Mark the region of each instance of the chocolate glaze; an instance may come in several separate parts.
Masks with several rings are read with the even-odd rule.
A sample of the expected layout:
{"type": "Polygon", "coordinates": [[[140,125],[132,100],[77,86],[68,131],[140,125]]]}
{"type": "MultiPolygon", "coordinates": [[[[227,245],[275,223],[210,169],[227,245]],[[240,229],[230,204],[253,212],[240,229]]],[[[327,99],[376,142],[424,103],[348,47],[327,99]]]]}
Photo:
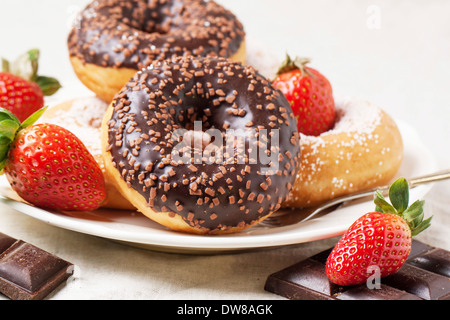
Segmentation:
{"type": "Polygon", "coordinates": [[[299,136],[294,115],[286,98],[253,68],[222,58],[199,58],[192,57],[179,57],[164,61],[156,61],[147,69],[139,71],[135,76],[116,96],[112,104],[114,111],[109,123],[108,141],[113,163],[124,181],[143,196],[154,210],[179,214],[190,226],[211,231],[246,225],[278,209],[290,192],[296,176],[300,155],[299,136]],[[223,153],[226,153],[227,138],[224,134],[227,129],[244,130],[245,157],[222,163],[195,163],[195,157],[190,162],[181,164],[175,162],[171,154],[173,149],[183,139],[172,134],[177,129],[193,130],[195,120],[202,121],[202,131],[214,128],[222,131],[223,153]],[[267,130],[272,151],[271,156],[278,155],[271,167],[272,172],[263,172],[262,168],[268,168],[267,163],[253,158],[248,146],[262,146],[258,143],[264,140],[262,128],[267,130]],[[279,131],[279,146],[270,137],[279,131]],[[252,133],[256,134],[259,142],[255,143],[252,133]]]}
{"type": "Polygon", "coordinates": [[[138,70],[148,66],[155,59],[163,59],[178,55],[190,55],[230,57],[237,51],[245,37],[243,27],[233,14],[213,1],[193,0],[96,0],[87,6],[80,14],[76,20],[68,38],[69,55],[75,57],[86,63],[90,63],[105,67],[125,67],[138,70]]]}

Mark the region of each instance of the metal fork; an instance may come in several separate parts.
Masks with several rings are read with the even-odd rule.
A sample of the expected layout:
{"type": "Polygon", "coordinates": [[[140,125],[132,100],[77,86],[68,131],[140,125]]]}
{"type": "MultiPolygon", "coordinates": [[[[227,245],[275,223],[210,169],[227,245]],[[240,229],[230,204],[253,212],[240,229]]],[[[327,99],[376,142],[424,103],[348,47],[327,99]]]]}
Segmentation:
{"type": "MultiPolygon", "coordinates": [[[[304,222],[317,216],[326,214],[335,210],[339,207],[352,201],[365,199],[369,196],[373,198],[375,192],[379,191],[384,194],[389,191],[390,185],[379,187],[337,198],[316,207],[300,209],[282,209],[273,214],[262,222],[262,226],[280,227],[294,224],[300,222],[304,222]]],[[[423,184],[434,182],[447,179],[450,179],[450,169],[441,171],[407,180],[410,188],[413,188],[423,184]]]]}

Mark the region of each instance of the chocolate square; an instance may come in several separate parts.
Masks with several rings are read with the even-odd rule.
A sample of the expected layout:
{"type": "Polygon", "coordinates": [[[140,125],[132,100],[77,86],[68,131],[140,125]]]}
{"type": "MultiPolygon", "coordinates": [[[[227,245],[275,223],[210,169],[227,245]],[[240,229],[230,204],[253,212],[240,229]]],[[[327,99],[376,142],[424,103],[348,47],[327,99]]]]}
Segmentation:
{"type": "Polygon", "coordinates": [[[14,300],[33,300],[42,299],[45,297],[69,277],[73,274],[74,265],[58,257],[35,246],[20,240],[17,240],[0,233],[0,292],[14,300]]]}

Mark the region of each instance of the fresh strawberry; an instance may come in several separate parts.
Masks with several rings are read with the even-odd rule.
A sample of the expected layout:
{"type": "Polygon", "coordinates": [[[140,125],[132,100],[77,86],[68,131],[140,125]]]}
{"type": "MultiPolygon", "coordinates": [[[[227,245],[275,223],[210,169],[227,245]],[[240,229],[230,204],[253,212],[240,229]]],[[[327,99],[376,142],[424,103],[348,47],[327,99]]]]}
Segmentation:
{"type": "Polygon", "coordinates": [[[286,59],[278,71],[277,75],[272,84],[282,92],[290,103],[295,116],[296,116],[298,129],[302,134],[317,136],[324,132],[333,128],[335,121],[335,106],[331,84],[328,79],[316,70],[305,65],[311,61],[308,59],[300,59],[292,60],[288,54],[286,59]]]}
{"type": "Polygon", "coordinates": [[[52,78],[38,75],[38,66],[39,52],[36,48],[22,55],[12,63],[2,58],[2,72],[0,72],[0,106],[12,112],[21,121],[23,121],[35,112],[44,106],[44,96],[48,96],[54,94],[61,86],[57,80],[52,78]]]}
{"type": "Polygon", "coordinates": [[[26,80],[10,73],[0,72],[0,106],[9,110],[17,116],[20,121],[24,120],[33,113],[44,106],[44,96],[39,86],[35,83],[26,80]]]}
{"type": "Polygon", "coordinates": [[[39,110],[22,123],[8,110],[0,108],[0,171],[5,173],[12,188],[21,197],[30,203],[42,208],[71,211],[85,211],[97,209],[102,203],[106,196],[104,177],[98,164],[81,141],[69,131],[59,126],[52,124],[33,124],[46,108],[39,110]]]}
{"type": "Polygon", "coordinates": [[[389,192],[390,203],[384,198],[380,192],[376,192],[374,201],[376,205],[376,212],[367,213],[355,221],[339,241],[328,257],[326,265],[326,273],[331,282],[342,286],[362,284],[366,282],[373,273],[375,268],[379,268],[381,278],[397,272],[405,262],[411,251],[411,238],[430,226],[431,217],[423,221],[424,214],[423,209],[424,201],[416,201],[409,207],[409,184],[404,178],[400,178],[391,185],[389,192]]]}

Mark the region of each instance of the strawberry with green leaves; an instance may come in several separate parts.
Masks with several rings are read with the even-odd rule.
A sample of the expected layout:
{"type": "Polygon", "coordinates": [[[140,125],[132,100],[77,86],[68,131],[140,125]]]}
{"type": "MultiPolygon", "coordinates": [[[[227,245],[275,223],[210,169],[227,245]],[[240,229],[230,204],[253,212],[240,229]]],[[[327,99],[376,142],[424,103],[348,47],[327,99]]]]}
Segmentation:
{"type": "Polygon", "coordinates": [[[55,210],[76,211],[88,211],[97,209],[105,200],[106,192],[103,174],[98,164],[81,141],[69,131],[59,126],[52,124],[33,124],[44,111],[45,107],[39,110],[21,123],[16,116],[6,109],[0,108],[0,172],[5,174],[12,188],[21,198],[38,207],[55,210]]]}
{"type": "Polygon", "coordinates": [[[431,222],[431,217],[424,221],[424,201],[419,200],[409,206],[409,184],[404,178],[400,178],[392,184],[389,190],[390,204],[380,192],[376,192],[374,201],[376,205],[376,211],[365,214],[354,222],[339,241],[328,257],[326,265],[326,273],[331,282],[342,286],[364,284],[373,273],[373,267],[379,267],[381,278],[397,272],[405,262],[411,251],[411,238],[429,227],[431,222]]]}
{"type": "Polygon", "coordinates": [[[0,72],[0,107],[4,108],[12,112],[21,121],[23,121],[36,111],[44,107],[44,96],[49,96],[54,94],[61,86],[59,82],[54,78],[38,75],[38,68],[39,50],[32,49],[11,63],[2,58],[2,72],[0,72]]]}
{"type": "Polygon", "coordinates": [[[298,131],[306,135],[317,136],[333,128],[335,121],[335,106],[332,88],[328,79],[316,70],[305,65],[311,60],[302,58],[297,58],[293,61],[288,54],[286,59],[278,71],[277,76],[273,81],[273,85],[282,92],[290,103],[297,120],[298,131]]]}

